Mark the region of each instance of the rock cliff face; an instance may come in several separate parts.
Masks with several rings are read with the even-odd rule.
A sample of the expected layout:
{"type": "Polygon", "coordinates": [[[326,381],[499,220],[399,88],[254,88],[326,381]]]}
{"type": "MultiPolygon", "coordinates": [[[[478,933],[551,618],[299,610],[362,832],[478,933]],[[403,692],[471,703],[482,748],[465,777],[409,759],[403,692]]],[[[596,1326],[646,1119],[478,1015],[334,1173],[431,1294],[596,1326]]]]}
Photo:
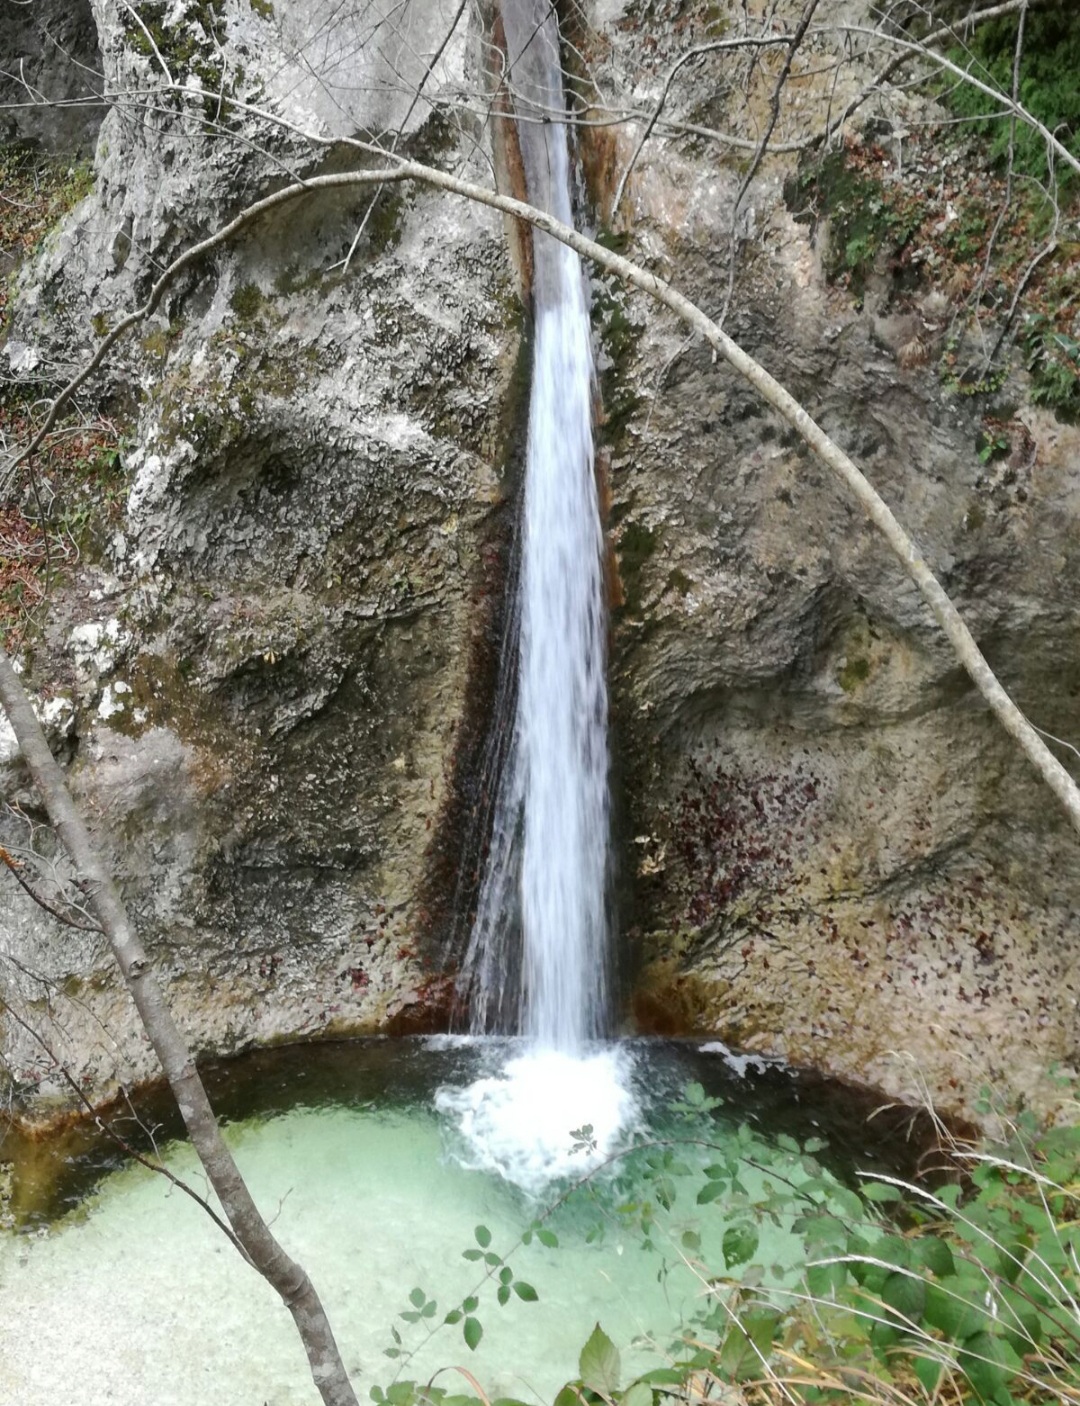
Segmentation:
{"type": "MultiPolygon", "coordinates": [[[[1046,1070],[1076,1062],[1080,981],[1076,841],[1049,795],[974,694],[899,564],[838,486],[741,382],[650,307],[607,286],[599,301],[599,336],[610,352],[616,419],[610,431],[614,534],[625,599],[614,619],[613,672],[626,817],[624,876],[638,961],[633,1014],[646,1029],[719,1033],[728,1041],[817,1065],[917,1100],[925,1087],[940,1106],[972,1111],[982,1086],[1056,1103],[1046,1070]]],[[[886,276],[871,277],[862,298],[824,279],[828,229],[795,222],[782,186],[798,168],[794,154],[756,177],[742,201],[727,327],[856,459],[919,543],[1013,695],[1041,729],[1076,740],[1080,625],[1070,605],[1080,587],[1080,434],[1027,403],[1016,379],[999,394],[1019,407],[1007,460],[988,467],[978,456],[981,405],[948,390],[934,365],[906,365],[900,301],[917,329],[944,325],[946,298],[928,276],[901,301],[886,276]]],[[[729,150],[652,137],[639,154],[615,216],[610,207],[641,136],[642,126],[587,135],[585,160],[598,210],[656,270],[714,314],[728,304],[733,208],[743,177],[729,150]]],[[[628,5],[593,52],[611,104],[654,109],[672,64],[694,39],[676,24],[645,34],[628,5]]],[[[744,82],[722,55],[704,58],[667,100],[673,120],[711,103],[709,123],[754,149],[777,67],[744,82]]],[[[821,128],[863,77],[854,72],[833,86],[805,81],[778,134],[791,143],[821,128]]],[[[888,131],[927,113],[891,101],[888,131]]]]}
{"type": "MultiPolygon", "coordinates": [[[[44,635],[27,648],[30,684],[54,705],[76,793],[108,848],[134,912],[167,974],[174,1002],[197,1047],[219,1050],[337,1030],[385,1031],[430,1021],[440,976],[419,954],[453,854],[453,782],[460,755],[477,744],[469,680],[482,672],[506,529],[503,505],[513,427],[520,316],[501,223],[486,212],[424,190],[358,190],[298,204],[182,277],[94,388],[124,425],[122,514],[104,548],[54,594],[44,635]]],[[[117,102],[100,128],[95,187],[24,276],[9,343],[31,348],[39,372],[77,364],[104,330],[144,298],[162,266],[286,175],[342,170],[365,162],[342,139],[396,132],[399,149],[439,155],[482,175],[482,126],[444,120],[414,93],[457,5],[413,7],[408,25],[382,27],[370,7],[352,25],[333,19],[334,6],[186,5],[167,19],[144,5],[145,27],[104,2],[94,8],[109,88],[152,86],[165,66],[176,83],[209,83],[213,45],[224,45],[232,105],[117,102]],[[277,122],[238,106],[258,101],[277,122]]],[[[151,1072],[131,1012],[99,942],[58,929],[16,892],[4,898],[3,944],[28,970],[14,982],[34,1012],[51,1000],[53,1048],[94,1088],[151,1072]]],[[[479,84],[478,33],[463,22],[424,84],[434,101],[479,84]]],[[[18,1026],[7,1024],[7,1061],[24,1089],[56,1090],[47,1059],[18,1026]]],[[[8,818],[6,843],[26,841],[22,820],[8,818]]],[[[8,795],[26,798],[17,770],[8,769],[8,795]]]]}
{"type": "MultiPolygon", "coordinates": [[[[197,1047],[216,1051],[331,1032],[414,1028],[444,1018],[438,959],[491,693],[520,407],[520,307],[502,224],[488,213],[422,188],[317,195],[265,219],[183,275],[90,391],[124,429],[121,504],[105,538],[54,593],[46,628],[24,647],[28,678],[197,1047]]],[[[906,579],[856,511],[743,385],[686,340],[668,317],[600,279],[593,292],[607,419],[612,539],[622,585],[611,640],[627,1020],[650,1030],[711,1033],[910,1096],[924,1084],[942,1106],[970,1113],[982,1084],[1047,1100],[1046,1069],[1076,1058],[1080,885],[1074,839],[965,682],[906,579]]],[[[141,7],[142,25],[111,0],[94,0],[97,46],[108,92],[131,93],[168,78],[202,99],[115,100],[99,130],[94,189],[22,273],[7,343],[50,377],[85,358],[102,332],[145,297],[162,266],[282,179],[364,165],[345,139],[393,133],[398,147],[485,179],[484,36],[458,12],[450,0],[412,5],[395,29],[368,8],[345,24],[334,5],[235,1],[141,7]]],[[[1015,464],[986,467],[977,456],[978,414],[925,366],[901,366],[885,288],[856,300],[823,276],[822,231],[797,222],[782,195],[796,158],[758,173],[742,201],[728,327],[859,461],[923,547],[1014,695],[1041,728],[1075,739],[1080,681],[1080,435],[1024,404],[1015,464]]],[[[584,212],[714,314],[728,301],[732,219],[747,152],[655,130],[611,209],[645,125],[583,127],[584,212]]],[[[78,1077],[95,1089],[150,1072],[127,1002],[95,937],[58,929],[28,900],[5,888],[0,945],[21,964],[10,983],[78,1077]]],[[[598,3],[574,37],[584,95],[648,114],[673,63],[724,7],[598,3]]],[[[692,108],[751,145],[774,71],[764,66],[741,105],[722,53],[693,67],[692,108]]],[[[58,1091],[42,1050],[10,1020],[2,1034],[17,1093],[58,1091]]],[[[808,132],[838,91],[807,80],[799,120],[808,132]]],[[[37,821],[9,742],[3,784],[37,821]]],[[[28,821],[8,816],[3,843],[25,842],[28,821]]]]}

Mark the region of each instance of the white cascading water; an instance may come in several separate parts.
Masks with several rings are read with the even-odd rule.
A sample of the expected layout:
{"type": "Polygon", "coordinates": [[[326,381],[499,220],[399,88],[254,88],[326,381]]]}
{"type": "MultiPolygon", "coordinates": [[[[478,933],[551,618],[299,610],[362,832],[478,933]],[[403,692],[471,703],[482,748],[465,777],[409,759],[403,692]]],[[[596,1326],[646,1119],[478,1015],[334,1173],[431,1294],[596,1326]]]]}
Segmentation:
{"type": "MultiPolygon", "coordinates": [[[[533,231],[534,343],[520,566],[518,685],[514,729],[501,780],[488,864],[464,969],[476,1031],[489,1030],[493,1014],[506,1010],[507,934],[518,909],[522,942],[518,1027],[531,1045],[496,1077],[440,1095],[440,1106],[456,1114],[477,1163],[530,1185],[570,1168],[568,1129],[590,1122],[602,1151],[627,1123],[632,1104],[620,1055],[613,1049],[588,1051],[607,1021],[607,928],[605,896],[609,834],[605,600],[602,532],[594,467],[593,430],[594,382],[589,318],[581,260],[567,245],[533,231]]],[[[546,0],[504,0],[503,17],[518,134],[530,199],[565,223],[571,223],[570,170],[557,22],[546,0]]]]}

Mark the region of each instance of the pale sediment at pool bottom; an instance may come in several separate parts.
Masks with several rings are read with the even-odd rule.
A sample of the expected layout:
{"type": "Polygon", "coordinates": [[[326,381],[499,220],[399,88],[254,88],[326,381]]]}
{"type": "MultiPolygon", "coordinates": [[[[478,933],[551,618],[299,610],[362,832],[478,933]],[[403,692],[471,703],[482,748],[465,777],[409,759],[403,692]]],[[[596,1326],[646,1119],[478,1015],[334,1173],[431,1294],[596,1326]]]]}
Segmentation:
{"type": "MultiPolygon", "coordinates": [[[[677,1248],[686,1228],[700,1231],[717,1267],[726,1215],[718,1205],[696,1206],[690,1182],[670,1213],[659,1210],[655,1253],[592,1198],[566,1205],[546,1224],[559,1235],[555,1249],[534,1240],[509,1256],[514,1278],[534,1287],[539,1301],[496,1304],[497,1277],[478,1289],[485,1266],[462,1255],[477,1247],[476,1226],[490,1230],[492,1251],[505,1256],[546,1203],[488,1171],[467,1170],[457,1158],[461,1134],[428,1109],[381,1111],[372,1106],[296,1111],[265,1122],[234,1125],[228,1134],[241,1168],[287,1249],[305,1264],[323,1297],[362,1400],[373,1384],[389,1385],[399,1364],[385,1354],[396,1326],[406,1349],[424,1343],[401,1375],[424,1380],[437,1370],[465,1366],[491,1394],[545,1402],[576,1372],[579,1350],[598,1320],[623,1352],[624,1378],[665,1362],[673,1328],[701,1302],[707,1288],[677,1248]],[[475,1290],[484,1335],[475,1353],[465,1345],[460,1324],[440,1327],[424,1344],[429,1329],[475,1290]],[[435,1312],[414,1326],[400,1318],[415,1287],[438,1302],[435,1312]],[[603,1221],[601,1241],[587,1244],[587,1232],[603,1221]],[[664,1258],[675,1267],[657,1280],[664,1258]]],[[[24,1406],[144,1406],[149,1400],[189,1406],[300,1406],[316,1399],[302,1349],[286,1310],[195,1203],[148,1169],[133,1167],[109,1176],[88,1201],[45,1232],[0,1236],[0,1400],[24,1406]]],[[[757,1261],[767,1265],[790,1263],[795,1246],[781,1230],[763,1229],[757,1261]]],[[[189,1147],[174,1144],[165,1157],[171,1169],[206,1191],[189,1147]]],[[[460,1374],[448,1369],[439,1381],[453,1392],[470,1390],[460,1374]]]]}

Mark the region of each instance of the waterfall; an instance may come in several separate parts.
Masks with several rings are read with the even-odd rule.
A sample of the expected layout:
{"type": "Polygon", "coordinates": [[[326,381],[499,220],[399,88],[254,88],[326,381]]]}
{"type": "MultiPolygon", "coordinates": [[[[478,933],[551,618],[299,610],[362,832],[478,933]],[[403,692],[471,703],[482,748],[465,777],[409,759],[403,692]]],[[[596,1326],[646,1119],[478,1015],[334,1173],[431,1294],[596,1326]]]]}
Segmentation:
{"type": "MultiPolygon", "coordinates": [[[[606,879],[609,830],[605,605],[602,534],[593,456],[593,367],[583,270],[575,252],[546,235],[533,231],[534,344],[520,556],[516,714],[503,765],[488,862],[462,976],[469,987],[474,1029],[484,1031],[516,1005],[519,1032],[544,1048],[574,1052],[603,1031],[606,1019],[606,879]],[[507,956],[508,935],[520,931],[521,960],[507,956]],[[505,990],[508,972],[516,972],[521,985],[515,999],[505,990]]],[[[503,11],[509,77],[529,198],[565,223],[571,223],[570,169],[556,17],[546,0],[504,0],[503,11]]]]}
{"type": "MultiPolygon", "coordinates": [[[[606,885],[609,832],[605,601],[602,534],[591,433],[594,381],[583,270],[572,250],[533,230],[534,350],[516,598],[503,644],[516,652],[516,688],[503,687],[501,701],[514,700],[511,730],[496,729],[491,755],[501,763],[487,865],[459,987],[470,1005],[473,1033],[521,1033],[526,1043],[496,1070],[463,1088],[443,1087],[435,1106],[456,1125],[458,1140],[450,1153],[464,1166],[494,1172],[537,1195],[553,1180],[604,1165],[639,1117],[626,1050],[613,1044],[589,1048],[607,1026],[606,885]],[[573,1132],[586,1124],[592,1130],[586,1147],[573,1132]]],[[[529,199],[566,223],[571,223],[570,171],[557,25],[549,0],[503,0],[502,10],[517,129],[529,199]]]]}

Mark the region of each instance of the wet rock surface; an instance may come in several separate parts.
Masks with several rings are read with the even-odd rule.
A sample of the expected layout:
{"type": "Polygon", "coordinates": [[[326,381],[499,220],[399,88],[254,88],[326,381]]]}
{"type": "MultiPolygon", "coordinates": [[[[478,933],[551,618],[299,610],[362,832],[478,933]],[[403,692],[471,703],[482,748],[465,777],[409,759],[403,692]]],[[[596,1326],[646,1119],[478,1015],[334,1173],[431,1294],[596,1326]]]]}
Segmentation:
{"type": "MultiPolygon", "coordinates": [[[[269,217],[182,277],[93,388],[123,424],[124,513],[102,550],[69,575],[24,662],[49,732],[166,978],[181,1023],[204,1052],[334,1033],[416,1028],[443,1019],[445,988],[437,949],[469,807],[461,788],[462,756],[476,760],[493,683],[522,321],[503,226],[488,213],[421,188],[324,194],[269,217]]],[[[626,1022],[639,1029],[705,1033],[970,1115],[984,1084],[1052,1108],[1063,1096],[1046,1072],[1076,1061],[1080,889],[1074,842],[1049,797],[969,687],[906,577],[841,490],[740,380],[685,337],[671,317],[598,277],[592,288],[619,589],[610,642],[626,1022]]],[[[901,364],[910,338],[881,295],[857,301],[823,277],[823,230],[795,221],[782,193],[796,156],[759,173],[742,201],[727,329],[799,398],[867,473],[920,544],[1019,704],[1049,733],[1076,741],[1080,674],[1080,434],[1014,394],[1025,452],[989,467],[977,455],[979,412],[924,364],[901,364]]],[[[234,98],[270,106],[288,127],[235,107],[233,140],[211,139],[204,111],[113,109],[101,128],[95,188],[21,275],[10,334],[51,374],[81,363],[105,329],[146,295],[159,268],[290,171],[309,174],[363,163],[343,139],[400,129],[403,148],[485,179],[484,133],[467,99],[481,70],[479,33],[464,25],[424,87],[454,118],[412,101],[417,55],[432,52],[457,6],[430,6],[399,52],[373,49],[362,22],[319,50],[323,9],[193,5],[160,58],[186,82],[217,38],[236,58],[234,98]],[[374,65],[366,92],[348,76],[359,51],[374,65]]],[[[674,60],[707,34],[715,8],[604,2],[575,41],[592,74],[641,121],[581,128],[586,214],[715,316],[728,302],[733,203],[769,99],[768,67],[742,107],[723,54],[691,67],[669,101],[743,142],[727,146],[656,129],[636,157],[616,211],[613,200],[674,60]]],[[[24,895],[6,889],[0,929],[11,991],[92,1094],[151,1072],[147,1050],[99,937],[58,927],[24,895]]],[[[159,60],[109,0],[98,0],[98,48],[109,83],[147,82],[159,60]]],[[[20,1025],[5,1022],[4,1055],[18,1097],[65,1096],[49,1057],[20,1025]]],[[[0,843],[52,850],[8,739],[0,732],[0,781],[24,814],[6,816],[0,843]]],[[[845,91],[809,84],[786,135],[805,136],[845,91]]]]}
{"type": "MultiPolygon", "coordinates": [[[[428,191],[362,188],[286,210],[181,278],[98,384],[124,422],[125,511],[107,544],[54,594],[44,635],[26,650],[27,680],[41,700],[65,699],[70,780],[166,980],[179,1019],[197,1049],[222,1053],[287,1038],[417,1028],[440,1018],[443,982],[429,945],[428,874],[455,789],[455,763],[493,568],[504,538],[509,395],[521,324],[501,224],[486,212],[428,191]]],[[[413,104],[415,45],[448,28],[452,7],[430,7],[423,26],[379,56],[361,19],[325,44],[325,25],[301,7],[188,6],[192,47],[179,29],[151,36],[169,67],[197,66],[208,23],[244,70],[238,89],[314,135],[308,142],[256,115],[235,115],[226,140],[205,129],[202,109],[140,113],[118,104],[102,127],[95,188],[23,277],[12,335],[35,348],[40,368],[70,366],[145,293],[163,264],[291,169],[311,173],[360,163],[337,139],[395,128],[423,154],[451,152],[476,177],[480,169],[473,128],[447,133],[426,103],[413,104]],[[369,55],[370,105],[342,67],[354,46],[369,55]],[[311,71],[316,50],[331,68],[311,71]]],[[[62,930],[14,889],[0,919],[3,948],[26,969],[14,978],[24,1008],[46,1020],[51,1049],[93,1094],[152,1073],[147,1047],[100,938],[62,930]]],[[[106,63],[117,82],[147,81],[157,60],[118,7],[97,9],[106,63]]],[[[47,1054],[17,1022],[6,1023],[6,1061],[20,1096],[68,1096],[47,1054]]],[[[466,24],[429,80],[432,97],[462,83],[479,38],[466,24]]],[[[19,816],[8,816],[4,844],[51,846],[19,816]]],[[[9,798],[34,804],[9,747],[4,756],[9,798]]]]}

